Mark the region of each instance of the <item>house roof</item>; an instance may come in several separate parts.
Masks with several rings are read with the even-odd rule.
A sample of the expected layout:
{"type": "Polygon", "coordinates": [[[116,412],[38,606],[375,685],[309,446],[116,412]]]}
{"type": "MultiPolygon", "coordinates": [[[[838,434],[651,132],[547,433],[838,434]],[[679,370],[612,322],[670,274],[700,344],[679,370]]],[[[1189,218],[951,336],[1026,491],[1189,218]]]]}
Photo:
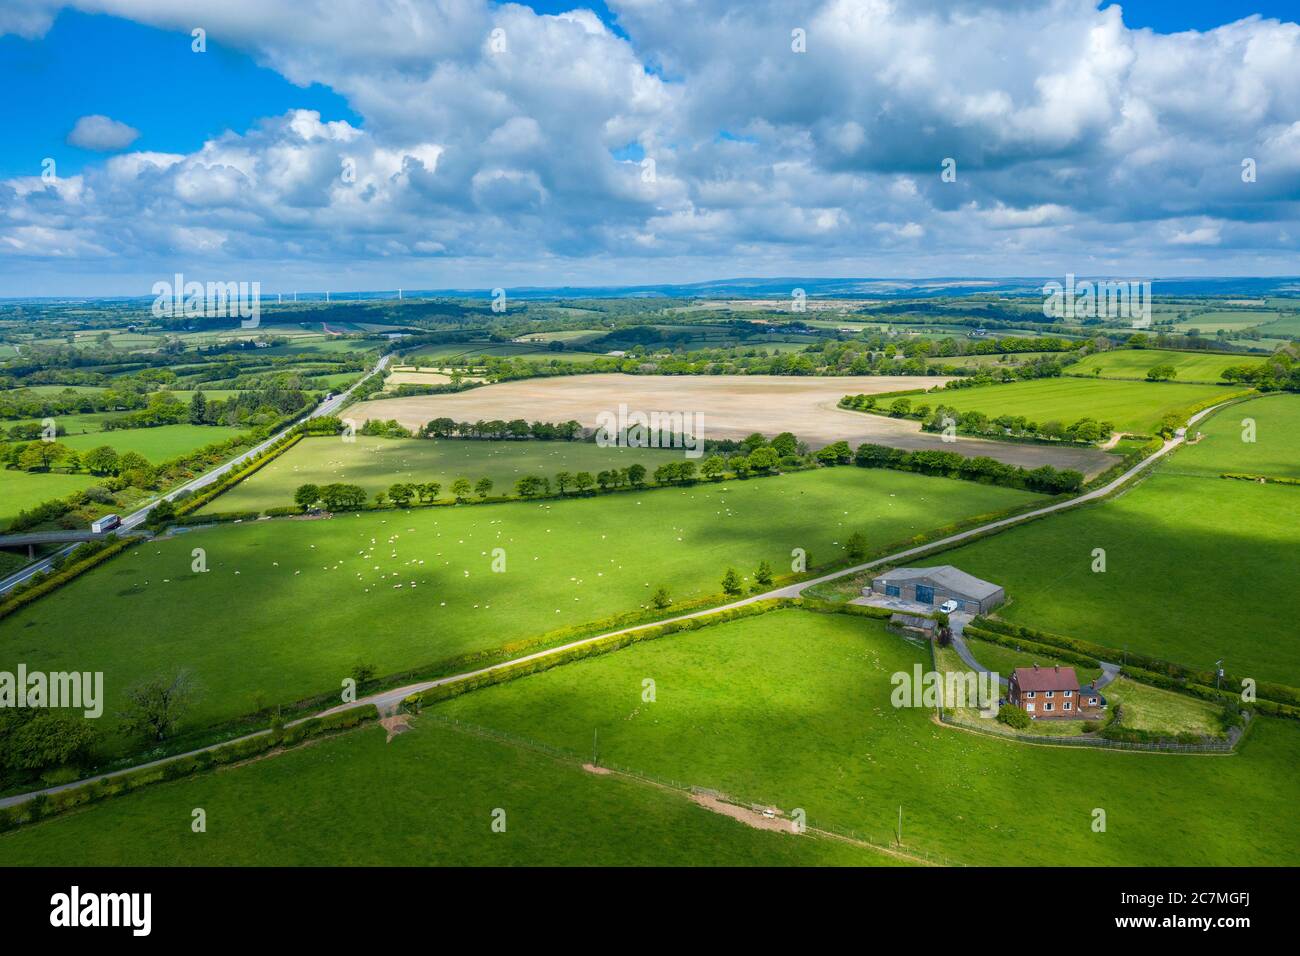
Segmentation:
{"type": "Polygon", "coordinates": [[[1057,667],[1015,668],[1014,679],[1023,691],[1034,691],[1079,690],[1080,685],[1073,667],[1057,667]]]}
{"type": "Polygon", "coordinates": [[[979,599],[990,597],[1002,590],[999,586],[975,577],[951,565],[922,568],[896,568],[879,577],[891,583],[916,579],[927,578],[935,581],[948,590],[979,599]]]}
{"type": "Polygon", "coordinates": [[[890,616],[890,623],[899,626],[917,628],[928,630],[933,630],[937,622],[933,619],[927,617],[896,613],[890,616]]]}
{"type": "Polygon", "coordinates": [[[1084,685],[1079,688],[1078,694],[1080,698],[1086,697],[1091,698],[1095,697],[1102,706],[1108,703],[1101,691],[1090,685],[1084,685]]]}

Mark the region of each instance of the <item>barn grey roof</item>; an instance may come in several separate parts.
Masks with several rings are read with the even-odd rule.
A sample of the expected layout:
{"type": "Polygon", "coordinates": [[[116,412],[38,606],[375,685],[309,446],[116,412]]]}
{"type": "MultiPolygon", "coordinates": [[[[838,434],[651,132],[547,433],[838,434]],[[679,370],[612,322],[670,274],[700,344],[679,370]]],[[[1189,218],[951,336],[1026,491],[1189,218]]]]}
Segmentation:
{"type": "Polygon", "coordinates": [[[893,583],[922,578],[932,579],[950,591],[980,599],[990,597],[1002,590],[999,586],[975,577],[951,565],[922,568],[898,568],[881,575],[880,579],[893,583]]]}

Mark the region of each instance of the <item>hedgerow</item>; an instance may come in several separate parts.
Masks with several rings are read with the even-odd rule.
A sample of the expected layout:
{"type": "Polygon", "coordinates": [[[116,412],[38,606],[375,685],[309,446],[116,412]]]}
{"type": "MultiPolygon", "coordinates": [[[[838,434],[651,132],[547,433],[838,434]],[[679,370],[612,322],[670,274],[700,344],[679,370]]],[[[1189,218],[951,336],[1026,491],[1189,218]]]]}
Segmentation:
{"type": "Polygon", "coordinates": [[[229,742],[198,753],[190,754],[48,794],[41,794],[8,808],[0,808],[0,832],[63,813],[73,808],[134,791],[157,783],[184,778],[218,765],[227,765],[300,743],[309,739],[354,728],[379,717],[376,705],[367,704],[319,717],[311,718],[295,725],[229,742]]]}

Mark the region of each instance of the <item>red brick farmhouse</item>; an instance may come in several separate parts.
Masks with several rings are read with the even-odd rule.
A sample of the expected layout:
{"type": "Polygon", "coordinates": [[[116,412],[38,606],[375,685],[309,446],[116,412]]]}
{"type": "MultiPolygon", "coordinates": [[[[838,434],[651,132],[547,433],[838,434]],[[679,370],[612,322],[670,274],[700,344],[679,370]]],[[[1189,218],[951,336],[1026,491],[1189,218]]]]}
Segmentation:
{"type": "Polygon", "coordinates": [[[1096,717],[1106,705],[1105,699],[1095,687],[1095,683],[1081,687],[1073,667],[1061,667],[1041,668],[1036,664],[1031,668],[1016,668],[1009,679],[1008,702],[1036,718],[1096,717]]]}

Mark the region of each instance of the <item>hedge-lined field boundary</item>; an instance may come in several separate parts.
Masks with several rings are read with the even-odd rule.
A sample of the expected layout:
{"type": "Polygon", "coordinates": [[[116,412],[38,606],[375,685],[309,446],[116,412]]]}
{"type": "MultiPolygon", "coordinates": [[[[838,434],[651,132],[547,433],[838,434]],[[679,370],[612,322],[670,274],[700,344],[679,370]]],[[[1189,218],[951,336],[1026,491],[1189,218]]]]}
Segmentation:
{"type": "Polygon", "coordinates": [[[0,619],[7,617],[44,596],[61,587],[136,543],[133,539],[123,538],[107,545],[87,558],[43,578],[37,583],[17,592],[13,590],[0,602],[0,619]]]}
{"type": "MultiPolygon", "coordinates": [[[[1024,639],[1049,648],[1059,648],[1092,658],[1114,662],[1124,661],[1121,672],[1135,680],[1165,689],[1178,691],[1210,701],[1241,700],[1239,693],[1214,687],[1215,677],[1213,672],[1201,671],[1170,661],[1116,648],[981,616],[974,619],[966,629],[1001,634],[1009,637],[1024,639]]],[[[1261,713],[1300,720],[1300,689],[1274,682],[1255,681],[1257,699],[1249,704],[1261,713]]],[[[1243,687],[1243,678],[1225,673],[1221,680],[1222,685],[1243,687]]]]}
{"type": "Polygon", "coordinates": [[[1248,399],[1260,395],[1257,389],[1252,388],[1238,389],[1226,395],[1214,396],[1180,408],[1176,414],[1184,416],[1188,419],[1200,412],[1216,405],[1248,399]]]}
{"type": "Polygon", "coordinates": [[[474,690],[503,683],[579,660],[602,655],[635,644],[733,621],[762,615],[779,608],[798,606],[795,600],[778,598],[754,602],[740,607],[724,609],[711,614],[647,626],[591,640],[577,646],[516,663],[496,665],[463,678],[453,678],[442,684],[408,696],[402,703],[417,712],[421,706],[457,697],[474,690]]]}
{"type": "Polygon", "coordinates": [[[374,704],[368,704],[260,732],[197,752],[163,760],[151,765],[116,773],[50,793],[39,793],[20,803],[0,809],[0,832],[62,814],[76,808],[135,791],[159,783],[181,779],[221,766],[233,764],[276,751],[283,751],[309,740],[353,729],[380,716],[374,704]]]}
{"type": "Polygon", "coordinates": [[[498,665],[459,679],[451,678],[447,682],[409,696],[402,702],[409,708],[417,710],[422,706],[457,697],[474,690],[503,683],[579,660],[612,652],[634,644],[762,615],[781,609],[798,609],[818,613],[832,613],[878,620],[887,619],[895,612],[888,608],[842,604],[800,597],[763,599],[738,607],[724,608],[712,613],[638,628],[596,639],[558,652],[511,664],[498,665]]]}
{"type": "Polygon", "coordinates": [[[183,516],[194,512],[256,472],[300,441],[303,436],[303,432],[295,432],[284,439],[272,445],[243,468],[230,473],[207,489],[183,500],[176,508],[176,516],[183,516]]]}
{"type": "Polygon", "coordinates": [[[1233,473],[1221,473],[1220,478],[1242,480],[1261,483],[1300,486],[1300,479],[1290,477],[1259,474],[1233,473]]]}
{"type": "Polygon", "coordinates": [[[1093,657],[1060,647],[1048,645],[1016,636],[1011,636],[970,624],[963,629],[963,636],[971,637],[1010,649],[1057,659],[1073,665],[1093,669],[1100,668],[1100,661],[1093,657]]]}

